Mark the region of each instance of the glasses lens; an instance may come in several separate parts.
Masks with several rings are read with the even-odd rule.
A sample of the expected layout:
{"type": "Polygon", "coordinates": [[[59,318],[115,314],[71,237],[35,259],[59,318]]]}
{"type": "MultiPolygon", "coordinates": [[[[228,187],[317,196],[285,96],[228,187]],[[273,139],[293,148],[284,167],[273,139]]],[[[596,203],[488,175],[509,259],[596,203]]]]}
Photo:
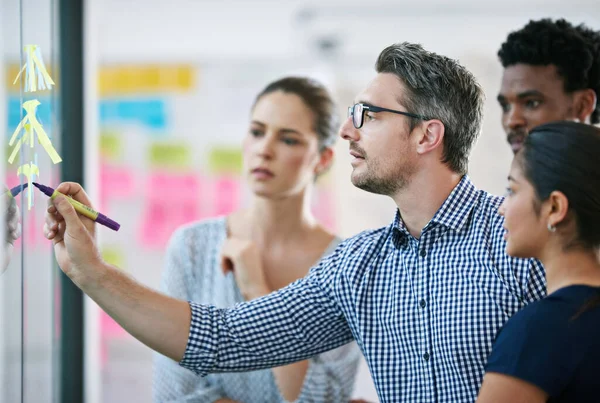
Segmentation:
{"type": "Polygon", "coordinates": [[[355,104],[353,107],[353,114],[352,112],[353,118],[353,123],[355,128],[359,128],[362,126],[363,114],[363,105],[361,104],[355,104]]]}

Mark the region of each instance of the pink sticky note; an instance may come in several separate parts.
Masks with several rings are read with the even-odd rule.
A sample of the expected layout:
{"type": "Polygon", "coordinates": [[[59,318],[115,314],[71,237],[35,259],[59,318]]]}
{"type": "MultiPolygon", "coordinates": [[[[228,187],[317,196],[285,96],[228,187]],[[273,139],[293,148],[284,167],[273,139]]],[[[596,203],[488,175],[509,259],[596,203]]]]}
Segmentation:
{"type": "Polygon", "coordinates": [[[111,339],[118,339],[128,336],[124,329],[105,312],[101,310],[100,313],[100,333],[101,337],[100,344],[100,356],[101,362],[103,366],[107,364],[108,358],[108,349],[107,342],[111,339]]]}
{"type": "Polygon", "coordinates": [[[118,323],[111,318],[107,313],[102,310],[100,312],[100,326],[102,338],[118,338],[123,336],[127,334],[118,323]]]}
{"type": "Polygon", "coordinates": [[[101,203],[100,210],[105,211],[106,202],[110,200],[131,197],[135,191],[135,181],[133,173],[129,169],[121,167],[111,166],[103,162],[100,167],[100,189],[101,203]]]}
{"type": "Polygon", "coordinates": [[[154,173],[149,177],[145,191],[146,197],[148,198],[164,200],[173,200],[174,198],[180,200],[186,200],[197,199],[199,196],[199,178],[194,174],[154,173]]]}
{"type": "MultiPolygon", "coordinates": [[[[20,178],[17,176],[15,172],[12,172],[8,173],[7,171],[7,175],[5,180],[8,187],[8,188],[12,188],[20,184],[21,182],[20,178]]],[[[23,181],[26,182],[26,181],[27,180],[23,181]]]]}
{"type": "Polygon", "coordinates": [[[240,188],[241,188],[239,179],[230,177],[219,177],[214,180],[214,215],[216,216],[229,214],[239,207],[240,199],[240,188]]]}
{"type": "Polygon", "coordinates": [[[312,207],[315,217],[328,229],[332,231],[336,231],[335,211],[333,207],[333,198],[331,192],[325,189],[317,189],[317,193],[312,207]]]}
{"type": "MultiPolygon", "coordinates": [[[[44,237],[42,229],[43,221],[34,210],[27,212],[25,219],[25,224],[22,223],[22,229],[21,236],[14,241],[15,250],[21,250],[23,240],[26,242],[27,248],[33,248],[47,244],[49,241],[44,237]]],[[[21,203],[18,199],[16,203],[21,203]]]]}
{"type": "Polygon", "coordinates": [[[35,246],[37,242],[42,234],[41,230],[42,226],[37,224],[36,211],[30,211],[28,215],[29,216],[24,219],[28,222],[26,223],[27,228],[23,230],[23,234],[26,238],[27,245],[28,247],[35,246]]]}
{"type": "Polygon", "coordinates": [[[147,202],[142,218],[142,222],[139,233],[140,240],[146,247],[164,247],[174,230],[181,225],[200,219],[200,185],[198,177],[192,174],[179,175],[162,173],[153,174],[148,180],[145,194],[147,202]]]}

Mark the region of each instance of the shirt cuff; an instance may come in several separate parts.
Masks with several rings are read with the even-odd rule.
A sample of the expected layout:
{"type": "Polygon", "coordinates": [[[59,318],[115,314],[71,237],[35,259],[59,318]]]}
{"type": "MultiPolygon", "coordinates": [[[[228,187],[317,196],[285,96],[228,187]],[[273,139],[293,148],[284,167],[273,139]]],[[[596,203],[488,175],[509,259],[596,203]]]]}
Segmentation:
{"type": "Polygon", "coordinates": [[[215,364],[218,347],[218,331],[220,312],[216,307],[199,304],[188,301],[191,311],[191,318],[190,329],[186,349],[183,358],[178,364],[183,367],[189,369],[202,376],[204,376],[210,373],[215,364]]]}

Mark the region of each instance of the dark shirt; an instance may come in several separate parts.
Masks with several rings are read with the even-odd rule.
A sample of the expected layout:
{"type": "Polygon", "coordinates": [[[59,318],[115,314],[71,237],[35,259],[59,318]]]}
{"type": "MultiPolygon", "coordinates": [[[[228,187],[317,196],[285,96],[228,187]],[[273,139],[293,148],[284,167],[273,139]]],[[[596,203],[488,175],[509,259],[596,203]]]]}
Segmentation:
{"type": "Polygon", "coordinates": [[[530,304],[511,318],[499,332],[486,367],[486,372],[494,372],[512,376],[535,385],[543,390],[550,396],[549,402],[600,402],[600,305],[595,305],[581,313],[582,308],[593,299],[600,297],[600,288],[581,285],[575,285],[560,289],[542,300],[530,304]]]}

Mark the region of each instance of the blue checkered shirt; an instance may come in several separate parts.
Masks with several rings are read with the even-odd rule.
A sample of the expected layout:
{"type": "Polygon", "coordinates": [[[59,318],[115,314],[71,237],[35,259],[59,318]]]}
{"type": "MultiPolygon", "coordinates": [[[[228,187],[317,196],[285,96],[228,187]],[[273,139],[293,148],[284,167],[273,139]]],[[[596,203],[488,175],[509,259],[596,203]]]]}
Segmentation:
{"type": "Polygon", "coordinates": [[[388,227],[363,232],[341,243],[334,253],[325,258],[304,278],[266,297],[225,309],[190,302],[192,317],[188,343],[181,365],[202,375],[212,372],[244,371],[280,365],[307,358],[356,340],[368,363],[381,402],[459,402],[474,401],[482,380],[485,364],[497,332],[508,318],[528,303],[545,296],[545,279],[542,266],[537,261],[511,258],[505,252],[502,219],[497,210],[503,199],[478,190],[466,175],[452,192],[417,240],[410,235],[398,214],[388,227]]]}

